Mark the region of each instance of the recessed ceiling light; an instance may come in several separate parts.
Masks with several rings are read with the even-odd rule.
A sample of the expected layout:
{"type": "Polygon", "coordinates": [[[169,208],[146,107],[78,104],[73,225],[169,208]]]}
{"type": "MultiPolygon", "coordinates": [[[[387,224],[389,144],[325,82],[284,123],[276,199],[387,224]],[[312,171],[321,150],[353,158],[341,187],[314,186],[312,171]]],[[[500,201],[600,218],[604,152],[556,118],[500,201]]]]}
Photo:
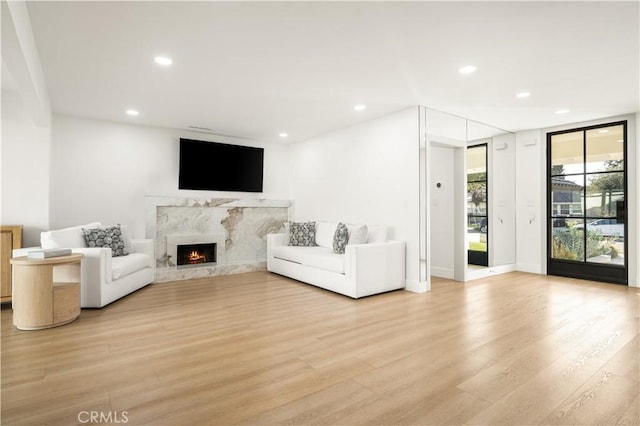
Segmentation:
{"type": "Polygon", "coordinates": [[[530,92],[519,92],[521,93],[517,93],[516,96],[518,98],[526,98],[530,96],[530,92]]]}
{"type": "Polygon", "coordinates": [[[284,138],[288,137],[288,133],[284,132],[280,132],[282,133],[279,133],[279,137],[284,138]]]}
{"type": "Polygon", "coordinates": [[[126,109],[126,114],[132,116],[137,116],[139,115],[139,111],[132,109],[128,109],[127,111],[126,109]]]}
{"type": "Polygon", "coordinates": [[[565,114],[571,111],[567,109],[561,109],[556,111],[555,110],[555,114],[565,114]]]}
{"type": "Polygon", "coordinates": [[[458,71],[462,74],[469,74],[474,72],[478,69],[477,68],[476,66],[468,65],[470,66],[465,66],[460,68],[458,71]]]}
{"type": "Polygon", "coordinates": [[[607,133],[610,131],[607,129],[602,129],[597,132],[601,133],[607,133]]]}
{"type": "Polygon", "coordinates": [[[366,105],[362,104],[357,104],[352,108],[356,111],[362,111],[366,109],[366,105]]]}
{"type": "Polygon", "coordinates": [[[154,62],[159,65],[166,66],[172,65],[173,61],[170,58],[161,56],[158,56],[154,58],[154,62]]]}

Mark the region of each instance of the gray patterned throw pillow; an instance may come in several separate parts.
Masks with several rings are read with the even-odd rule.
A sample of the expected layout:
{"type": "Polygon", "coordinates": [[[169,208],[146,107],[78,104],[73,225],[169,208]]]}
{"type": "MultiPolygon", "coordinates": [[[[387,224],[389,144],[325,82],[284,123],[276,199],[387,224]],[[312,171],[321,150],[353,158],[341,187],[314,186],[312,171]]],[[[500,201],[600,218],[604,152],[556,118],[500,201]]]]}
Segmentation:
{"type": "Polygon", "coordinates": [[[289,229],[289,246],[316,246],[315,235],[316,231],[315,228],[316,222],[291,222],[289,229]]]}
{"type": "Polygon", "coordinates": [[[333,241],[333,249],[334,253],[341,254],[345,254],[345,248],[349,240],[349,236],[347,226],[340,222],[337,226],[334,234],[333,241]]]}
{"type": "Polygon", "coordinates": [[[120,223],[114,226],[93,228],[89,229],[82,228],[82,232],[86,243],[88,247],[103,247],[112,249],[112,257],[124,256],[129,254],[125,247],[125,243],[122,234],[120,223]]]}

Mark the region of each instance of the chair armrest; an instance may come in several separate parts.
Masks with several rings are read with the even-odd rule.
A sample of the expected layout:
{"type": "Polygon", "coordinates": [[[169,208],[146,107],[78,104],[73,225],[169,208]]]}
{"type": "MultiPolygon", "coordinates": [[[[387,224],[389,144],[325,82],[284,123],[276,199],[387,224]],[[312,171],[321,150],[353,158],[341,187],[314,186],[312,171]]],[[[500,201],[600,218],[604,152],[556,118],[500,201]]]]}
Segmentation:
{"type": "Polygon", "coordinates": [[[111,282],[112,278],[112,266],[111,262],[112,256],[112,250],[109,248],[91,247],[93,248],[83,247],[85,248],[72,248],[72,253],[80,253],[84,255],[82,262],[82,272],[83,292],[86,285],[91,288],[99,288],[102,284],[111,282]]]}
{"type": "MultiPolygon", "coordinates": [[[[80,253],[84,255],[82,262],[82,280],[94,281],[98,280],[103,283],[111,282],[111,248],[72,248],[72,253],[80,253]]],[[[27,256],[30,251],[41,250],[41,247],[31,247],[16,249],[12,250],[12,257],[27,256]]]]}
{"type": "Polygon", "coordinates": [[[149,267],[154,268],[156,263],[154,247],[154,239],[132,239],[131,241],[135,252],[139,253],[143,253],[148,255],[150,259],[149,262],[149,267]]]}
{"type": "Polygon", "coordinates": [[[111,262],[112,256],[112,250],[108,248],[91,247],[93,248],[83,247],[85,248],[72,248],[72,253],[80,253],[84,255],[81,265],[81,306],[101,306],[102,294],[105,285],[111,282],[112,278],[112,266],[111,262]]]}

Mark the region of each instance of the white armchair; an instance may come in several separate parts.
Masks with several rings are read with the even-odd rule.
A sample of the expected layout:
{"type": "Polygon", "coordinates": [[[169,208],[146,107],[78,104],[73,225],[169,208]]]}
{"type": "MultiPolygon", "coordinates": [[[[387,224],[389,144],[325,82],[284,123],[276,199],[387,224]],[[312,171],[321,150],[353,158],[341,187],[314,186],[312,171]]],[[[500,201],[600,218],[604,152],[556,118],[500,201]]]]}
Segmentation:
{"type": "Polygon", "coordinates": [[[73,253],[83,253],[81,272],[81,307],[86,308],[100,308],[153,282],[155,269],[154,243],[152,239],[129,239],[127,226],[122,227],[123,235],[130,255],[113,257],[111,248],[87,247],[81,228],[94,228],[102,225],[96,222],[90,224],[41,233],[41,247],[35,247],[13,250],[13,257],[26,255],[31,250],[42,248],[71,248],[73,253]]]}

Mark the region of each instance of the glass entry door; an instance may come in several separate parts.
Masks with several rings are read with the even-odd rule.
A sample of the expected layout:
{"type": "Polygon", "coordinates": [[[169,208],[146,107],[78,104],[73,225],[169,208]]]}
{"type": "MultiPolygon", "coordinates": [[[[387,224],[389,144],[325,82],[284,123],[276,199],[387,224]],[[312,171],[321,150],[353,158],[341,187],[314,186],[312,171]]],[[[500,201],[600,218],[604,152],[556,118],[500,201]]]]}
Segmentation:
{"type": "Polygon", "coordinates": [[[548,235],[547,274],[624,284],[627,284],[627,241],[626,176],[626,121],[547,134],[547,211],[548,235]]]}
{"type": "Polygon", "coordinates": [[[487,144],[471,146],[467,147],[467,230],[468,252],[468,265],[488,266],[488,252],[489,248],[488,233],[488,207],[487,196],[488,192],[487,177],[487,144]]]}

